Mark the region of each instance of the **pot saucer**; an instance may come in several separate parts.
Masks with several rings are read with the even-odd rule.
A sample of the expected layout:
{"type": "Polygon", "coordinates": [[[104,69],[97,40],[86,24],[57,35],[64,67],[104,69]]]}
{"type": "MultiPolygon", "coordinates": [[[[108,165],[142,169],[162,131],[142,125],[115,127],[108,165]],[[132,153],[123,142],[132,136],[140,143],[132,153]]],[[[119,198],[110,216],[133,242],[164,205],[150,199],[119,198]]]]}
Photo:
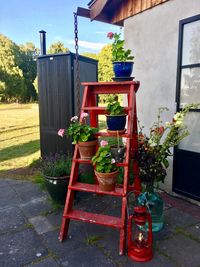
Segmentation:
{"type": "Polygon", "coordinates": [[[112,81],[119,82],[127,81],[131,81],[136,77],[126,77],[120,76],[122,77],[115,77],[111,78],[114,80],[112,81]]]}

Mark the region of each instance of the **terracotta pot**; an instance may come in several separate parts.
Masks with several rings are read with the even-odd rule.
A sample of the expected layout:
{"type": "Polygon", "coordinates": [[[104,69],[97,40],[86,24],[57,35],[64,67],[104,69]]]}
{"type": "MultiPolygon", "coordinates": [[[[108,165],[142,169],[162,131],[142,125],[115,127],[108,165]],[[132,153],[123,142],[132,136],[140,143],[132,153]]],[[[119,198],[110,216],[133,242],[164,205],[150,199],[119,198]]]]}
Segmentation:
{"type": "Polygon", "coordinates": [[[86,160],[90,159],[95,155],[96,151],[97,144],[98,140],[92,140],[94,141],[82,142],[78,142],[78,145],[81,159],[85,159],[86,160]]]}
{"type": "Polygon", "coordinates": [[[95,169],[95,174],[99,183],[99,188],[103,191],[114,191],[115,189],[115,187],[117,176],[119,172],[118,170],[110,173],[103,173],[97,172],[95,169]]]}

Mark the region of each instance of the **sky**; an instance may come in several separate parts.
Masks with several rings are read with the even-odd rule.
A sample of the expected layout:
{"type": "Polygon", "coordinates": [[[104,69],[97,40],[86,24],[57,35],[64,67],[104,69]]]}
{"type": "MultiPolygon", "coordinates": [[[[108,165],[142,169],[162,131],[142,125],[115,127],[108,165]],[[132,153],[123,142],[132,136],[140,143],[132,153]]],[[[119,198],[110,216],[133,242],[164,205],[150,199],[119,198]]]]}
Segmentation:
{"type": "MultiPolygon", "coordinates": [[[[73,12],[76,12],[78,6],[80,7],[87,8],[87,4],[91,1],[87,0],[36,0],[32,1],[22,0],[1,0],[0,7],[0,32],[18,44],[24,44],[27,42],[33,42],[38,48],[40,47],[39,38],[39,30],[45,30],[47,33],[46,37],[47,47],[54,42],[60,41],[74,53],[74,17],[73,12]]],[[[79,48],[79,52],[89,52],[96,53],[100,51],[103,46],[110,42],[106,36],[108,32],[120,32],[120,27],[104,23],[93,21],[92,23],[88,18],[78,17],[78,28],[79,48]]]]}

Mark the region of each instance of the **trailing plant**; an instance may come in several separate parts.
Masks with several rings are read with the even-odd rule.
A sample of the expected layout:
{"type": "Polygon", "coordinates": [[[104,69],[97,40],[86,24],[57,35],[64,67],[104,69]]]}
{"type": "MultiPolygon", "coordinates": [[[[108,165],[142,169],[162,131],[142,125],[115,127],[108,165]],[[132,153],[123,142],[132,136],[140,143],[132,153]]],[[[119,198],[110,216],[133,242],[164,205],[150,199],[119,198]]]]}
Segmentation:
{"type": "MultiPolygon", "coordinates": [[[[75,144],[79,142],[85,142],[95,140],[95,136],[94,134],[99,130],[96,128],[91,127],[87,124],[86,123],[86,118],[88,117],[88,113],[82,113],[79,120],[78,116],[75,116],[71,118],[71,122],[68,129],[67,130],[68,135],[72,137],[72,144],[75,144]]],[[[62,137],[66,134],[66,130],[65,129],[61,129],[58,131],[58,135],[62,137]]]]}
{"type": "Polygon", "coordinates": [[[124,107],[121,106],[119,101],[118,100],[118,96],[116,95],[112,95],[110,96],[109,96],[107,100],[107,104],[106,111],[108,111],[110,115],[120,115],[124,114],[124,107]]]}
{"type": "Polygon", "coordinates": [[[107,35],[108,38],[112,40],[113,40],[112,47],[112,61],[120,61],[124,62],[130,60],[132,61],[134,58],[134,56],[131,56],[131,50],[129,49],[125,50],[124,46],[125,40],[121,40],[121,33],[118,34],[116,33],[109,32],[107,35]]]}
{"type": "Polygon", "coordinates": [[[98,150],[95,155],[92,159],[92,162],[95,167],[97,172],[105,173],[109,173],[113,172],[117,170],[117,168],[116,163],[114,158],[113,160],[110,150],[110,146],[109,146],[107,141],[103,140],[102,140],[98,149],[98,150]]]}
{"type": "Polygon", "coordinates": [[[158,186],[159,182],[164,182],[166,175],[166,170],[169,166],[168,157],[173,155],[170,149],[178,145],[185,137],[189,135],[189,130],[188,132],[187,127],[184,123],[184,119],[188,111],[191,109],[197,108],[199,104],[189,104],[184,107],[181,111],[176,113],[173,118],[171,122],[167,122],[164,124],[161,118],[162,113],[169,109],[161,107],[158,112],[157,120],[150,129],[149,136],[145,135],[142,131],[144,127],[140,127],[138,138],[138,153],[136,156],[140,169],[140,177],[141,181],[145,187],[145,191],[152,191],[154,186],[158,186]]]}

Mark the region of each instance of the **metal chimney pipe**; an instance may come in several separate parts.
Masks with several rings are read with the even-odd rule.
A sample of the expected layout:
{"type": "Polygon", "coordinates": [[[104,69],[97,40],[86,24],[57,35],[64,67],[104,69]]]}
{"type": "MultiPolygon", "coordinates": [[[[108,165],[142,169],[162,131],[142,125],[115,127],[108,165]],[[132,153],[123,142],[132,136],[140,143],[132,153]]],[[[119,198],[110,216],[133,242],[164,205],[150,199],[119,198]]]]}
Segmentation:
{"type": "Polygon", "coordinates": [[[39,31],[40,35],[40,51],[41,49],[40,54],[42,55],[46,55],[46,32],[44,30],[40,30],[42,31],[39,31]]]}

